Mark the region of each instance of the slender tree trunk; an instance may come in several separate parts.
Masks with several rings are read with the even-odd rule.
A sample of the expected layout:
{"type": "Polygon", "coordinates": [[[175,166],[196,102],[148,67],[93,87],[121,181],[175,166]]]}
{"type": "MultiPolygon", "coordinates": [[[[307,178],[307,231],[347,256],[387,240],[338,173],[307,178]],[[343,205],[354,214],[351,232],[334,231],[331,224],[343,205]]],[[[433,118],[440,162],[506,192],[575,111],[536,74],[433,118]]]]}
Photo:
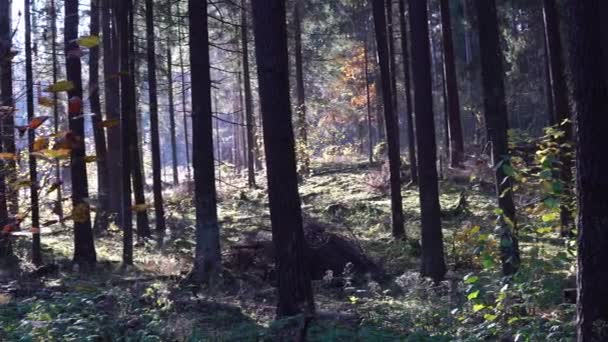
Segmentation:
{"type": "Polygon", "coordinates": [[[447,107],[448,129],[450,144],[449,155],[451,167],[462,167],[464,159],[464,143],[460,113],[460,103],[459,99],[457,75],[455,66],[455,62],[450,11],[448,0],[440,0],[443,43],[443,70],[445,81],[447,107]]]}
{"type": "Polygon", "coordinates": [[[190,149],[188,121],[187,100],[186,101],[187,95],[185,75],[185,67],[183,54],[182,47],[182,37],[181,20],[178,26],[179,48],[180,71],[181,73],[181,86],[182,108],[184,135],[185,149],[186,159],[187,177],[190,181],[192,178],[191,174],[190,159],[190,149]]]}
{"type": "Polygon", "coordinates": [[[379,60],[379,65],[381,73],[382,88],[388,149],[390,174],[391,200],[392,222],[392,233],[395,238],[405,238],[405,234],[401,190],[400,167],[401,162],[400,158],[399,141],[398,120],[393,107],[393,95],[390,74],[390,66],[385,17],[384,0],[372,0],[373,12],[379,60]]]}
{"type": "Polygon", "coordinates": [[[444,278],[446,270],[444,256],[439,197],[438,182],[436,163],[436,147],[431,74],[431,62],[426,1],[416,0],[409,0],[410,25],[412,45],[412,55],[413,75],[417,146],[418,148],[420,200],[422,231],[422,260],[421,275],[430,277],[436,282],[444,278]]]}
{"type": "MultiPolygon", "coordinates": [[[[57,50],[57,10],[55,4],[55,0],[51,0],[50,4],[51,18],[51,42],[52,76],[53,84],[57,83],[59,70],[58,71],[57,50]]],[[[60,222],[63,224],[64,220],[63,205],[63,190],[61,176],[61,167],[60,162],[58,159],[55,163],[55,184],[57,184],[56,194],[57,194],[53,212],[58,216],[60,222]]],[[[59,98],[58,93],[54,92],[53,95],[53,112],[54,134],[59,133],[59,108],[58,104],[59,98]]]]}
{"type": "Polygon", "coordinates": [[[408,34],[405,15],[405,0],[399,0],[399,6],[401,37],[401,42],[403,65],[406,108],[408,145],[408,150],[410,162],[411,183],[415,185],[418,184],[418,163],[416,155],[416,147],[413,115],[413,111],[411,95],[411,82],[410,71],[409,50],[407,38],[408,34]]]}
{"type": "Polygon", "coordinates": [[[296,74],[296,84],[297,106],[296,114],[297,120],[298,142],[297,144],[300,161],[300,175],[308,175],[310,172],[310,160],[308,156],[308,137],[306,115],[306,103],[303,70],[302,41],[301,18],[301,0],[296,0],[294,12],[295,58],[296,74]]]}
{"type": "Polygon", "coordinates": [[[608,38],[608,27],[605,16],[608,11],[608,3],[602,0],[577,1],[573,0],[567,2],[570,9],[569,32],[570,56],[574,101],[576,107],[577,141],[577,161],[578,227],[579,231],[578,250],[578,309],[578,342],[605,341],[607,336],[608,310],[608,271],[605,264],[608,257],[608,199],[606,195],[608,180],[605,176],[605,171],[608,167],[608,156],[604,153],[599,153],[598,148],[608,146],[608,122],[605,117],[608,113],[608,63],[606,49],[608,38]]]}
{"type": "Polygon", "coordinates": [[[251,87],[251,83],[249,65],[249,44],[248,39],[249,35],[246,6],[247,5],[246,0],[241,0],[241,34],[242,46],[244,87],[245,105],[246,134],[247,140],[247,154],[248,184],[250,188],[256,187],[255,172],[254,165],[256,158],[255,152],[257,143],[255,137],[255,124],[253,116],[253,99],[251,87]]]}
{"type": "MultiPolygon", "coordinates": [[[[42,257],[40,235],[40,220],[38,190],[38,183],[37,166],[36,157],[32,154],[35,152],[34,147],[34,142],[36,138],[35,130],[30,129],[28,132],[29,158],[30,194],[31,225],[32,224],[31,230],[33,238],[32,249],[32,263],[37,266],[42,264],[42,257]]],[[[24,0],[24,7],[25,33],[25,54],[26,61],[25,65],[26,87],[26,92],[27,114],[28,122],[32,121],[34,117],[34,101],[33,78],[31,30],[31,15],[30,0],[24,0]]]]}
{"type": "Polygon", "coordinates": [[[189,29],[190,57],[192,86],[193,152],[194,177],[195,189],[196,223],[196,246],[194,267],[192,273],[194,282],[197,286],[204,283],[215,284],[221,273],[221,254],[215,182],[215,166],[213,146],[213,127],[211,95],[211,86],[208,25],[207,14],[207,1],[189,0],[189,29]]]}
{"type": "MultiPolygon", "coordinates": [[[[107,215],[109,206],[108,195],[109,179],[108,172],[106,139],[104,129],[101,125],[102,119],[99,78],[99,47],[90,48],[89,65],[89,87],[91,112],[93,113],[92,121],[97,162],[98,188],[98,201],[99,203],[94,223],[94,231],[103,231],[107,230],[109,224],[107,215]]],[[[100,32],[100,0],[92,0],[91,5],[91,14],[90,34],[93,36],[98,36],[100,32]]]]}
{"type": "MultiPolygon", "coordinates": [[[[392,96],[392,109],[397,125],[397,130],[405,131],[405,129],[401,129],[401,125],[405,120],[400,120],[400,116],[398,113],[397,84],[397,79],[396,56],[394,40],[393,11],[393,0],[386,0],[386,9],[387,31],[387,36],[389,59],[390,77],[392,96]]],[[[401,135],[400,133],[399,143],[400,149],[402,144],[401,139],[401,135]]]]}
{"type": "Polygon", "coordinates": [[[162,245],[166,229],[165,222],[162,188],[161,162],[158,111],[157,83],[156,68],[155,40],[154,25],[154,7],[153,0],[146,0],[146,18],[148,74],[150,113],[152,161],[154,202],[157,237],[160,245],[162,245]]]}
{"type": "Polygon", "coordinates": [[[502,212],[500,216],[501,236],[501,256],[504,276],[510,276],[517,272],[520,262],[518,242],[516,234],[517,230],[515,205],[514,205],[511,181],[505,171],[510,165],[508,146],[508,119],[503,77],[504,77],[502,51],[500,47],[498,24],[495,0],[475,0],[479,25],[481,65],[482,69],[482,82],[484,93],[485,120],[488,138],[492,147],[493,166],[495,170],[498,205],[502,212]]]}
{"type": "Polygon", "coordinates": [[[179,184],[179,179],[178,166],[176,133],[175,112],[173,80],[171,47],[167,51],[168,66],[167,64],[168,91],[169,113],[170,132],[171,140],[172,161],[173,177],[173,184],[175,185],[179,184]]]}
{"type": "MultiPolygon", "coordinates": [[[[544,0],[544,6],[543,8],[546,43],[549,58],[550,80],[551,91],[553,102],[553,112],[555,117],[555,121],[564,132],[564,136],[560,138],[558,142],[560,145],[571,144],[573,140],[573,131],[568,100],[568,90],[566,81],[562,47],[560,36],[560,30],[559,15],[556,0],[544,0]]],[[[569,150],[559,156],[561,164],[559,177],[563,184],[563,202],[568,202],[573,194],[571,187],[572,181],[572,170],[574,163],[570,155],[569,150]]],[[[561,214],[561,228],[563,236],[568,236],[572,234],[573,222],[572,212],[568,203],[562,203],[560,208],[561,214]]]]}
{"type": "Polygon", "coordinates": [[[279,317],[292,316],[302,313],[312,314],[314,310],[314,301],[309,271],[305,262],[305,246],[300,199],[298,191],[298,182],[289,88],[289,75],[285,0],[256,0],[253,4],[254,29],[256,40],[256,57],[258,68],[259,91],[262,111],[270,209],[278,282],[278,300],[277,313],[279,317]]]}
{"type": "MultiPolygon", "coordinates": [[[[103,50],[105,107],[107,120],[120,120],[120,110],[121,104],[120,95],[119,50],[120,50],[117,36],[116,7],[116,0],[103,0],[102,13],[102,28],[103,50]]],[[[108,170],[121,170],[121,140],[120,128],[116,127],[107,128],[107,166],[108,170]]],[[[117,214],[117,218],[116,222],[122,222],[121,191],[121,177],[108,177],[108,197],[109,211],[117,214]]]]}
{"type": "Polygon", "coordinates": [[[96,264],[96,255],[91,224],[89,204],[85,201],[89,198],[86,166],[85,162],[84,127],[84,119],[82,112],[83,93],[81,67],[80,54],[74,52],[80,49],[77,43],[79,20],[79,5],[78,0],[65,0],[65,47],[67,78],[75,86],[68,93],[70,104],[68,112],[70,132],[75,135],[71,152],[71,169],[73,218],[74,222],[74,262],[79,265],[81,270],[89,270],[96,264]]]}
{"type": "MultiPolygon", "coordinates": [[[[10,56],[12,43],[11,38],[11,4],[7,1],[0,1],[0,105],[6,107],[11,108],[14,106],[12,89],[12,64],[10,56]]],[[[7,197],[8,188],[6,184],[6,177],[9,162],[3,161],[0,164],[0,225],[5,226],[9,221],[7,197]]],[[[0,271],[5,271],[13,257],[12,242],[9,236],[0,236],[0,271]]],[[[0,152],[7,152],[6,145],[7,139],[5,138],[8,130],[8,118],[13,116],[8,114],[0,123],[0,133],[3,137],[0,141],[0,152]]],[[[12,127],[10,132],[13,135],[12,127]]]]}
{"type": "MultiPolygon", "coordinates": [[[[368,35],[366,31],[366,37],[363,45],[364,49],[365,76],[366,96],[367,118],[368,147],[368,152],[369,164],[373,163],[373,155],[374,143],[373,139],[372,118],[372,109],[371,98],[369,73],[369,62],[368,39],[368,35]]],[[[367,31],[367,24],[366,29],[367,31]]]]}

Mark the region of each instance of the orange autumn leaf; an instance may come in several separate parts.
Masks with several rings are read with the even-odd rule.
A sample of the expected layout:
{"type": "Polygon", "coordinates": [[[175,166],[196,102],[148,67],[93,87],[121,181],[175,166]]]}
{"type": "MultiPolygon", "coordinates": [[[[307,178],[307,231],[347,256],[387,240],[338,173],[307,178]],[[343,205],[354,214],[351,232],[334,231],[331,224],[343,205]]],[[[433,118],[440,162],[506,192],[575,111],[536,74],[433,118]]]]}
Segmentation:
{"type": "Polygon", "coordinates": [[[32,146],[32,148],[34,152],[38,152],[48,148],[49,144],[49,139],[44,137],[40,137],[35,140],[32,146]]]}
{"type": "Polygon", "coordinates": [[[38,128],[39,127],[51,117],[48,116],[41,116],[33,118],[27,126],[28,129],[30,129],[34,130],[38,128]]]}
{"type": "Polygon", "coordinates": [[[69,99],[68,107],[68,111],[70,115],[77,115],[81,113],[82,111],[82,100],[79,96],[74,96],[69,99]]]}
{"type": "Polygon", "coordinates": [[[15,160],[17,159],[15,154],[11,153],[3,152],[4,153],[0,153],[0,160],[15,160]]]}

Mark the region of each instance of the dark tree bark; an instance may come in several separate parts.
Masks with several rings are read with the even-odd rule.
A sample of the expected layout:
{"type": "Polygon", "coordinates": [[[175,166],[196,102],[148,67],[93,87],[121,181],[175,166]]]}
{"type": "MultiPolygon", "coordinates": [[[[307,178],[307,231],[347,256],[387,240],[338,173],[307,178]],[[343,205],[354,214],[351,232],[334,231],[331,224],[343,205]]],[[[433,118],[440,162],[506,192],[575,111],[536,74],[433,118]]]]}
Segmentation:
{"type": "Polygon", "coordinates": [[[221,254],[215,182],[215,164],[213,146],[213,121],[211,97],[211,86],[207,8],[207,1],[189,0],[189,37],[192,86],[193,153],[196,217],[196,242],[195,263],[192,273],[194,284],[199,285],[205,283],[214,284],[221,275],[221,254]]]}
{"type": "Polygon", "coordinates": [[[169,119],[170,131],[172,159],[173,180],[173,184],[175,185],[179,184],[178,162],[177,155],[177,147],[175,115],[174,90],[173,85],[173,73],[172,69],[173,65],[172,61],[171,46],[167,50],[167,68],[168,90],[169,119]]]}
{"type": "Polygon", "coordinates": [[[298,145],[300,147],[297,152],[300,153],[300,175],[306,175],[310,173],[310,160],[308,156],[308,133],[306,117],[306,102],[303,71],[302,39],[301,18],[301,1],[297,0],[294,7],[294,28],[296,80],[296,89],[297,105],[296,109],[298,140],[299,138],[298,145]]]}
{"type": "MultiPolygon", "coordinates": [[[[107,120],[120,120],[120,77],[119,73],[120,63],[120,48],[117,36],[117,25],[115,13],[117,11],[115,0],[102,0],[102,31],[103,47],[104,81],[105,107],[107,120]]],[[[116,127],[107,128],[107,166],[108,170],[121,170],[121,139],[120,128],[116,127]]],[[[122,216],[121,198],[122,194],[121,177],[117,176],[108,178],[108,196],[109,210],[113,213],[117,213],[117,222],[122,222],[122,216]]]]}
{"type": "MultiPolygon", "coordinates": [[[[55,0],[51,0],[50,4],[51,26],[51,42],[52,76],[53,84],[57,83],[59,70],[57,58],[57,10],[55,6],[55,0]]],[[[53,211],[58,217],[60,222],[63,224],[64,220],[63,199],[63,192],[61,176],[61,167],[60,162],[58,159],[55,163],[55,183],[58,185],[56,191],[57,196],[53,211]]],[[[58,102],[59,98],[58,93],[54,92],[53,95],[53,116],[54,132],[56,135],[59,131],[59,125],[60,121],[59,116],[59,107],[58,102]]]]}
{"type": "Polygon", "coordinates": [[[289,88],[289,75],[285,0],[256,0],[253,4],[254,29],[256,40],[256,57],[258,68],[259,91],[263,123],[270,209],[278,282],[278,300],[277,313],[279,317],[296,315],[304,312],[312,314],[314,310],[314,301],[309,271],[305,262],[305,246],[300,199],[298,191],[298,182],[289,88]]]}
{"type": "Polygon", "coordinates": [[[115,18],[118,33],[117,38],[120,60],[120,80],[121,94],[120,98],[121,108],[120,120],[121,170],[121,224],[123,232],[123,265],[133,265],[133,229],[132,214],[131,181],[132,158],[137,152],[134,148],[137,143],[132,141],[136,131],[132,125],[135,116],[134,89],[134,76],[130,59],[133,54],[134,50],[129,37],[131,33],[131,22],[132,0],[123,0],[115,4],[115,18]]]}
{"type": "Polygon", "coordinates": [[[605,171],[608,167],[608,156],[604,153],[598,153],[598,147],[608,146],[608,121],[606,117],[608,113],[608,54],[608,25],[605,19],[605,14],[608,10],[608,3],[601,0],[578,1],[572,0],[567,2],[570,9],[569,34],[573,95],[576,111],[577,153],[578,223],[579,234],[578,247],[578,342],[604,341],[607,335],[606,326],[608,319],[608,271],[605,264],[608,257],[608,199],[606,195],[608,180],[605,176],[605,171]]]}
{"type": "MultiPolygon", "coordinates": [[[[0,105],[10,108],[14,107],[12,85],[12,62],[9,56],[11,51],[12,42],[11,37],[11,4],[7,1],[1,1],[0,4],[0,105]]],[[[9,163],[3,160],[0,164],[0,224],[3,228],[8,222],[8,200],[6,180],[7,171],[9,163]]],[[[5,259],[13,256],[12,247],[10,238],[2,237],[2,241],[0,241],[0,266],[3,266],[5,259]]],[[[0,124],[0,134],[5,137],[9,128],[11,134],[15,134],[12,127],[7,128],[7,118],[5,117],[0,124]]],[[[0,142],[0,152],[7,152],[7,139],[3,138],[0,142]]],[[[12,117],[11,115],[6,117],[12,117]]]]}
{"type": "MultiPolygon", "coordinates": [[[[7,1],[0,1],[2,4],[0,20],[0,56],[3,58],[0,60],[1,76],[0,80],[1,84],[0,88],[2,99],[2,106],[10,108],[14,108],[15,104],[12,85],[13,79],[12,62],[13,54],[12,43],[11,4],[7,1]]],[[[1,133],[4,153],[16,154],[14,119],[14,115],[7,115],[2,118],[1,133]]],[[[11,215],[17,215],[18,211],[18,193],[8,186],[3,193],[6,197],[8,207],[11,215]]],[[[4,174],[5,182],[10,184],[17,179],[17,169],[15,160],[9,160],[4,162],[4,174]]]]}
{"type": "MultiPolygon", "coordinates": [[[[108,196],[109,178],[107,162],[107,153],[106,138],[104,129],[101,125],[102,119],[99,78],[99,47],[97,46],[90,49],[89,56],[89,86],[91,111],[93,115],[92,120],[96,154],[98,183],[98,203],[97,212],[94,223],[94,231],[98,232],[107,230],[109,222],[107,217],[109,205],[108,196]]],[[[92,0],[90,16],[91,16],[90,33],[93,36],[98,36],[100,32],[100,0],[92,0]]]]}
{"type": "Polygon", "coordinates": [[[369,36],[367,32],[368,28],[366,23],[366,29],[365,40],[363,44],[364,51],[365,75],[366,96],[367,118],[368,148],[368,158],[370,164],[374,162],[373,157],[374,142],[373,138],[372,119],[372,108],[371,97],[370,84],[369,55],[368,38],[369,36]]]}
{"type": "Polygon", "coordinates": [[[74,86],[72,90],[68,91],[68,97],[71,104],[68,111],[69,123],[69,128],[74,137],[72,144],[71,158],[72,201],[74,224],[74,262],[79,265],[81,270],[90,270],[96,264],[96,256],[92,231],[89,204],[85,201],[89,198],[86,166],[85,162],[84,127],[84,118],[82,114],[83,89],[82,84],[81,63],[78,44],[79,6],[78,0],[65,0],[65,47],[67,78],[74,86]]]}
{"type": "Polygon", "coordinates": [[[403,65],[406,108],[407,131],[408,143],[408,149],[410,161],[411,183],[414,185],[418,184],[418,164],[416,154],[416,149],[413,113],[411,94],[410,60],[409,55],[409,50],[407,38],[408,34],[405,15],[405,0],[399,0],[400,28],[403,65]]]}
{"type": "Polygon", "coordinates": [[[162,245],[166,228],[164,210],[162,190],[162,183],[160,145],[158,111],[157,79],[156,74],[155,35],[154,30],[154,5],[152,0],[146,0],[146,21],[147,43],[148,82],[149,86],[149,106],[150,110],[151,142],[154,202],[156,225],[156,229],[158,241],[162,245]]]}
{"type": "MultiPolygon", "coordinates": [[[[568,100],[568,91],[565,74],[565,70],[563,58],[562,44],[560,38],[560,28],[559,15],[556,0],[544,0],[544,5],[543,9],[546,44],[548,55],[548,59],[550,88],[553,107],[552,110],[554,117],[554,125],[559,125],[564,132],[564,136],[559,139],[558,143],[561,145],[573,142],[573,131],[568,100]]],[[[559,156],[561,164],[559,178],[563,183],[564,193],[562,194],[565,201],[569,200],[573,194],[571,189],[573,161],[568,150],[559,156]]],[[[568,203],[562,203],[560,210],[562,235],[567,236],[571,234],[573,222],[572,214],[568,203]]]]}
{"type": "MultiPolygon", "coordinates": [[[[396,60],[396,56],[394,40],[393,11],[393,0],[386,0],[386,9],[387,31],[387,36],[389,59],[390,77],[392,96],[392,109],[397,125],[398,129],[401,128],[401,124],[405,121],[400,119],[398,112],[397,87],[396,60]]],[[[401,149],[401,142],[399,139],[399,145],[401,149]]],[[[402,131],[406,131],[403,128],[402,131]]]]}
{"type": "MultiPolygon", "coordinates": [[[[29,160],[30,194],[30,200],[31,230],[33,239],[32,242],[32,263],[37,266],[42,264],[42,259],[40,235],[40,218],[38,188],[37,161],[34,155],[34,142],[36,138],[35,130],[28,130],[29,160]]],[[[34,117],[34,98],[33,79],[31,25],[31,4],[30,0],[24,0],[24,7],[25,33],[25,58],[26,94],[27,116],[29,123],[34,117]]]]}
{"type": "Polygon", "coordinates": [[[438,181],[436,162],[436,147],[432,92],[431,66],[426,1],[418,0],[409,0],[410,25],[412,49],[413,80],[415,99],[414,97],[418,153],[420,201],[422,228],[422,262],[421,275],[430,277],[435,281],[443,280],[446,270],[444,255],[439,198],[438,181]]]}
{"type": "Polygon", "coordinates": [[[442,28],[443,62],[443,70],[445,81],[445,86],[447,105],[448,129],[450,144],[449,152],[450,164],[451,167],[461,167],[464,160],[464,144],[461,120],[460,115],[460,104],[458,90],[457,73],[456,73],[451,21],[449,4],[447,0],[440,0],[442,28]]]}
{"type": "Polygon", "coordinates": [[[401,162],[400,158],[399,141],[398,120],[393,109],[393,95],[390,74],[390,66],[385,17],[384,0],[373,0],[372,4],[379,60],[379,65],[381,72],[382,89],[388,148],[388,152],[390,173],[391,199],[392,223],[392,233],[395,238],[405,238],[405,234],[401,190],[400,167],[401,162]]]}
{"type": "Polygon", "coordinates": [[[248,14],[246,10],[247,3],[245,0],[241,0],[241,30],[242,50],[243,58],[242,62],[243,68],[245,112],[247,147],[247,152],[248,184],[251,188],[256,186],[255,173],[255,157],[256,145],[255,132],[254,128],[255,124],[253,116],[253,98],[252,94],[249,64],[249,30],[247,18],[248,14]]]}
{"type": "Polygon", "coordinates": [[[504,85],[503,56],[500,46],[497,14],[495,0],[475,0],[479,29],[480,52],[482,72],[482,83],[484,94],[484,111],[488,138],[491,143],[493,164],[495,171],[496,190],[498,199],[498,205],[502,212],[500,216],[501,234],[501,254],[503,274],[509,276],[517,272],[520,262],[518,242],[516,234],[517,230],[516,215],[511,181],[505,171],[510,165],[508,146],[508,119],[504,85]]]}

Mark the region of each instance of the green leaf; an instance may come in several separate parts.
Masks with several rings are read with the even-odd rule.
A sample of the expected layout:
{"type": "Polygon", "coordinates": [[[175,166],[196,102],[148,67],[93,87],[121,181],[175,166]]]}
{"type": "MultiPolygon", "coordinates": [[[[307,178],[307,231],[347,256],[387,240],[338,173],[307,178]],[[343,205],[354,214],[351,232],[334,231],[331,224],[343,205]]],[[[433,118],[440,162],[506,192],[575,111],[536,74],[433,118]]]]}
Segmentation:
{"type": "Polygon", "coordinates": [[[484,269],[489,269],[494,267],[495,265],[495,263],[492,257],[491,256],[486,254],[487,255],[484,255],[482,262],[484,269]]]}
{"type": "Polygon", "coordinates": [[[514,177],[515,175],[515,169],[508,163],[503,163],[502,167],[501,168],[504,174],[509,177],[514,177]]]}
{"type": "Polygon", "coordinates": [[[544,223],[552,222],[558,219],[559,217],[558,213],[550,213],[548,214],[542,215],[542,217],[541,218],[544,223]]]}
{"type": "Polygon", "coordinates": [[[91,35],[90,36],[86,36],[82,37],[77,40],[78,45],[90,49],[95,47],[99,45],[101,41],[100,36],[91,35]]]}
{"type": "Polygon", "coordinates": [[[477,304],[473,306],[473,310],[474,312],[478,312],[486,308],[486,305],[482,304],[477,304]]]}
{"type": "Polygon", "coordinates": [[[467,275],[466,277],[465,275],[464,282],[467,284],[472,284],[476,283],[479,279],[479,277],[474,275],[467,275]]]}
{"type": "Polygon", "coordinates": [[[485,320],[488,321],[493,321],[497,319],[497,315],[489,314],[485,314],[484,317],[485,320]]]}
{"type": "Polygon", "coordinates": [[[471,293],[467,296],[468,300],[472,300],[478,298],[480,293],[480,292],[481,291],[477,290],[471,293]]]}

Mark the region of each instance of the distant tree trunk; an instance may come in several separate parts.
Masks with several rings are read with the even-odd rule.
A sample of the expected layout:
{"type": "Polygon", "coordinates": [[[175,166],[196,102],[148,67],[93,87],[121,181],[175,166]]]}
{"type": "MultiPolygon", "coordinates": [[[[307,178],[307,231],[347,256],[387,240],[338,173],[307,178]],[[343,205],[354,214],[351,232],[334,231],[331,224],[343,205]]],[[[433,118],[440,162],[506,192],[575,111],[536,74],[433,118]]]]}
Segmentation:
{"type": "Polygon", "coordinates": [[[422,225],[422,260],[421,275],[430,277],[436,282],[444,278],[446,271],[443,246],[443,238],[441,224],[441,213],[439,199],[438,180],[436,164],[436,148],[432,90],[431,67],[426,1],[414,0],[409,0],[410,25],[412,46],[413,81],[415,98],[414,98],[418,153],[421,219],[422,225]]]}
{"type": "MultiPolygon", "coordinates": [[[[50,4],[51,26],[51,42],[52,76],[53,84],[57,83],[58,79],[57,45],[57,27],[56,23],[57,19],[57,10],[55,6],[55,0],[51,0],[50,4]]],[[[55,184],[57,184],[56,194],[57,193],[56,201],[54,205],[53,211],[58,217],[62,225],[64,221],[62,185],[61,176],[61,166],[59,160],[55,162],[55,184]]],[[[59,112],[58,99],[59,101],[58,93],[54,92],[53,95],[53,112],[54,134],[59,133],[59,112]]]]}
{"type": "Polygon", "coordinates": [[[450,145],[449,154],[451,167],[462,167],[464,159],[464,144],[461,120],[460,115],[460,104],[458,91],[457,72],[456,74],[454,51],[450,13],[450,9],[448,0],[440,0],[442,28],[443,57],[443,69],[446,85],[448,122],[450,145]]]}
{"type": "MultiPolygon", "coordinates": [[[[369,73],[369,62],[368,39],[368,35],[366,31],[366,36],[365,40],[363,44],[364,50],[365,74],[366,96],[367,118],[368,147],[368,152],[369,164],[373,163],[373,155],[374,143],[373,139],[372,118],[372,109],[371,98],[369,73]]],[[[367,24],[366,29],[367,31],[367,24]]]]}
{"type": "Polygon", "coordinates": [[[608,180],[605,175],[605,171],[608,167],[608,157],[605,152],[599,153],[598,148],[608,146],[608,122],[605,117],[608,113],[608,64],[606,46],[608,35],[605,16],[608,11],[608,3],[602,0],[576,1],[572,0],[567,2],[570,9],[569,31],[570,55],[574,101],[576,107],[577,149],[578,227],[579,232],[578,249],[578,320],[578,342],[605,341],[607,336],[608,312],[608,271],[605,264],[608,257],[608,199],[606,195],[608,180]]]}
{"type": "MultiPolygon", "coordinates": [[[[119,44],[117,36],[116,9],[117,5],[114,0],[103,0],[102,13],[102,28],[103,50],[105,107],[107,120],[120,120],[120,109],[121,105],[120,94],[120,77],[119,44]]],[[[107,128],[107,166],[108,170],[121,170],[121,140],[120,128],[116,127],[107,128]]],[[[117,214],[116,222],[121,222],[121,216],[122,212],[121,203],[121,177],[108,177],[108,202],[110,212],[117,214]]]]}
{"type": "Polygon", "coordinates": [[[248,13],[246,9],[247,4],[245,0],[241,0],[241,26],[242,54],[243,58],[242,62],[243,68],[244,85],[245,107],[246,132],[247,144],[247,154],[248,184],[250,188],[256,187],[255,172],[255,168],[254,164],[256,159],[255,152],[257,143],[255,137],[255,124],[253,116],[253,99],[251,87],[251,83],[249,65],[249,44],[248,40],[249,34],[249,30],[247,18],[248,13]]]}
{"type": "Polygon", "coordinates": [[[167,67],[168,89],[169,115],[171,143],[172,159],[173,180],[173,184],[175,185],[179,184],[178,162],[177,155],[177,147],[175,115],[175,109],[173,89],[173,82],[172,61],[171,48],[167,49],[168,63],[167,67]]]}
{"type": "Polygon", "coordinates": [[[493,164],[496,178],[496,189],[499,207],[502,211],[500,220],[501,230],[501,256],[503,267],[504,276],[510,276],[517,272],[520,262],[519,250],[517,236],[516,212],[513,197],[511,181],[505,171],[510,165],[508,146],[508,118],[504,86],[503,55],[500,46],[498,24],[495,0],[475,0],[479,29],[480,50],[482,73],[482,82],[484,93],[484,107],[487,135],[492,147],[493,164]]]}
{"type": "Polygon", "coordinates": [[[150,113],[151,137],[153,180],[154,203],[156,224],[156,229],[158,241],[162,245],[166,228],[165,223],[164,208],[162,190],[162,185],[160,145],[158,111],[157,79],[156,74],[155,35],[154,30],[154,7],[153,0],[146,0],[146,20],[147,42],[147,54],[150,113]]]}
{"type": "Polygon", "coordinates": [[[186,88],[185,71],[185,67],[183,54],[182,47],[182,38],[181,21],[178,26],[179,48],[180,71],[181,73],[181,86],[182,108],[183,123],[184,135],[185,148],[186,160],[187,176],[188,180],[192,179],[191,173],[190,160],[190,145],[189,138],[188,117],[186,96],[187,92],[186,88]]]}
{"type": "Polygon", "coordinates": [[[411,183],[415,185],[418,184],[418,164],[416,154],[416,147],[413,114],[413,110],[411,96],[411,83],[410,70],[409,51],[407,39],[408,33],[405,15],[405,0],[399,0],[399,6],[401,37],[401,43],[403,64],[406,107],[407,127],[408,145],[408,149],[410,161],[411,183]]]}
{"type": "Polygon", "coordinates": [[[296,0],[294,12],[295,57],[296,75],[297,114],[298,148],[300,156],[300,175],[308,175],[310,172],[310,160],[308,156],[308,137],[306,115],[306,105],[303,70],[302,42],[301,21],[301,0],[296,0]]]}
{"type": "Polygon", "coordinates": [[[196,247],[194,267],[192,272],[194,283],[198,285],[205,283],[215,284],[221,273],[221,254],[215,182],[215,166],[213,146],[213,128],[211,94],[211,86],[207,8],[207,1],[189,0],[189,35],[192,93],[193,147],[193,157],[195,192],[196,220],[196,247]]]}
{"type": "MultiPolygon", "coordinates": [[[[109,221],[107,216],[109,206],[108,195],[109,181],[107,159],[106,139],[104,129],[101,125],[102,119],[101,105],[99,87],[99,47],[90,48],[89,65],[89,88],[93,130],[97,163],[98,189],[98,201],[99,203],[94,223],[94,231],[103,231],[107,230],[109,221]]],[[[91,16],[90,33],[93,36],[98,36],[100,32],[100,0],[92,0],[90,16],[91,16]]]]}
{"type": "Polygon", "coordinates": [[[82,85],[81,64],[78,44],[79,8],[78,0],[65,0],[65,47],[67,78],[74,86],[72,90],[68,91],[68,97],[71,105],[68,111],[70,132],[75,136],[72,143],[71,158],[72,200],[74,227],[74,262],[79,265],[81,270],[90,270],[96,264],[96,256],[92,231],[89,205],[86,201],[89,197],[86,164],[85,165],[84,120],[82,113],[83,89],[82,85]]]}
{"type": "MultiPolygon", "coordinates": [[[[558,143],[561,145],[573,142],[573,130],[570,113],[564,63],[562,53],[562,46],[560,38],[560,30],[559,15],[556,0],[544,0],[544,22],[546,42],[549,59],[549,75],[553,105],[554,120],[564,132],[564,136],[559,139],[558,143]]],[[[561,153],[559,157],[561,164],[559,177],[563,184],[564,191],[563,196],[566,202],[572,197],[573,193],[571,189],[572,179],[572,170],[574,163],[569,153],[561,153]]],[[[561,214],[561,228],[563,236],[571,235],[573,222],[572,213],[568,203],[562,203],[560,208],[561,214]]]]}
{"type": "Polygon", "coordinates": [[[405,238],[405,234],[402,201],[400,171],[401,159],[400,161],[399,141],[398,120],[393,109],[393,97],[390,73],[390,66],[385,17],[384,0],[372,0],[373,12],[379,60],[379,65],[381,72],[382,89],[387,137],[390,175],[391,199],[392,223],[392,233],[395,238],[405,238]]]}
{"type": "MultiPolygon", "coordinates": [[[[28,130],[29,161],[30,190],[31,230],[33,238],[32,245],[32,263],[37,266],[42,264],[42,257],[40,235],[40,219],[38,193],[38,183],[37,166],[36,157],[32,154],[35,152],[34,147],[34,143],[36,135],[34,130],[28,130]]],[[[26,61],[25,65],[26,87],[27,117],[29,123],[34,117],[34,101],[33,78],[31,28],[31,19],[30,0],[24,0],[24,7],[25,33],[25,57],[26,61]]]]}
{"type": "Polygon", "coordinates": [[[254,29],[256,40],[256,58],[258,66],[259,91],[263,123],[270,209],[278,282],[278,296],[277,317],[292,316],[302,313],[312,314],[314,310],[314,301],[309,271],[305,262],[305,246],[300,199],[298,191],[298,182],[290,99],[286,17],[285,0],[256,0],[253,4],[254,29]]]}
{"type": "Polygon", "coordinates": [[[133,50],[129,36],[131,26],[129,22],[131,17],[132,5],[132,0],[123,0],[116,4],[115,19],[117,24],[118,34],[118,46],[120,54],[120,77],[121,95],[120,99],[121,107],[120,121],[121,165],[121,190],[122,188],[121,212],[123,236],[123,265],[133,265],[133,233],[132,210],[131,187],[131,173],[132,165],[131,161],[136,151],[134,151],[135,144],[132,138],[136,132],[132,126],[133,119],[129,117],[135,116],[133,69],[130,60],[133,50]]]}

